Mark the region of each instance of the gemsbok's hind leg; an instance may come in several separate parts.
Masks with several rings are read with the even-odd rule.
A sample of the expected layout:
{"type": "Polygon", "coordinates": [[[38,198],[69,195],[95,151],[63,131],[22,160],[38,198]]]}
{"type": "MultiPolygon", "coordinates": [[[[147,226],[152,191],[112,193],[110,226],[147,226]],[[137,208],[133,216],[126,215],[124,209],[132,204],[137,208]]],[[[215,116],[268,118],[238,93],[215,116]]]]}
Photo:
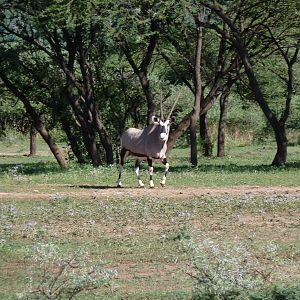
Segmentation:
{"type": "Polygon", "coordinates": [[[162,161],[162,162],[165,166],[165,169],[163,177],[160,183],[162,187],[164,187],[166,182],[166,177],[169,171],[169,163],[167,162],[167,158],[163,158],[162,161]]]}
{"type": "Polygon", "coordinates": [[[151,188],[154,188],[153,176],[153,172],[152,159],[148,157],[147,159],[148,165],[149,175],[150,179],[149,183],[151,188]]]}
{"type": "Polygon", "coordinates": [[[141,160],[137,159],[136,158],[135,167],[135,171],[138,181],[139,188],[140,187],[144,187],[144,185],[141,179],[140,178],[139,172],[140,168],[141,160]]]}
{"type": "Polygon", "coordinates": [[[117,182],[117,187],[122,187],[121,178],[123,170],[124,162],[125,164],[125,159],[128,153],[128,151],[126,149],[122,148],[120,152],[120,161],[119,170],[119,174],[117,182]]]}

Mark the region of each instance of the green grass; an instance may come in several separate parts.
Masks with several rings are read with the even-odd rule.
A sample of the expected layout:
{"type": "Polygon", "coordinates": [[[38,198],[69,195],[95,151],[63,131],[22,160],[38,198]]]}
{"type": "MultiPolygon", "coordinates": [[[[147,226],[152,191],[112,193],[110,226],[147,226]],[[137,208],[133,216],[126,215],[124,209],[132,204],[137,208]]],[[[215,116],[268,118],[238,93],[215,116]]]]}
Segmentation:
{"type": "MultiPolygon", "coordinates": [[[[220,243],[229,243],[237,239],[249,247],[266,271],[271,271],[270,286],[266,287],[267,293],[275,292],[273,285],[288,284],[299,286],[300,244],[300,226],[299,219],[300,204],[299,193],[290,194],[285,192],[284,186],[300,186],[300,146],[290,147],[288,163],[285,167],[277,168],[270,166],[274,152],[273,145],[240,147],[229,149],[226,158],[200,158],[199,167],[191,168],[188,162],[188,149],[174,149],[171,160],[171,170],[167,182],[169,188],[206,186],[211,187],[228,187],[236,185],[283,186],[282,192],[257,194],[252,193],[209,195],[202,195],[185,198],[140,196],[132,188],[132,193],[125,194],[114,188],[118,172],[116,166],[94,168],[88,165],[80,166],[73,163],[65,170],[61,170],[53,158],[48,153],[44,145],[40,146],[39,156],[33,158],[22,155],[26,148],[22,141],[21,146],[0,144],[0,192],[11,192],[16,194],[0,196],[0,299],[15,299],[17,293],[28,289],[29,270],[35,266],[28,253],[35,243],[56,244],[63,253],[71,253],[82,247],[88,248],[90,255],[89,263],[93,264],[103,259],[105,267],[117,270],[118,274],[111,288],[103,288],[80,295],[77,299],[191,299],[193,281],[186,273],[190,272],[183,244],[192,237],[199,240],[201,236],[205,235],[220,243]],[[276,259],[268,259],[263,251],[269,243],[276,244],[278,249],[276,259]],[[101,190],[109,191],[110,196],[102,195],[101,190]],[[50,196],[39,197],[40,193],[48,193],[50,196]],[[61,196],[60,191],[67,192],[68,196],[61,196]]],[[[123,186],[136,187],[136,181],[133,169],[133,162],[128,162],[125,168],[123,186]]],[[[155,165],[155,181],[157,184],[163,172],[162,165],[155,165]]],[[[147,165],[142,166],[142,176],[147,183],[147,165]]],[[[38,284],[39,270],[35,270],[33,277],[38,284]]],[[[257,291],[258,295],[264,295],[265,291],[257,291]]]]}
{"type": "MultiPolygon", "coordinates": [[[[300,146],[289,147],[289,154],[286,166],[278,168],[271,166],[272,159],[274,155],[274,145],[269,145],[265,146],[252,146],[236,147],[228,150],[228,155],[223,158],[212,157],[210,158],[200,157],[198,167],[191,167],[188,161],[189,149],[174,149],[170,161],[170,173],[167,180],[167,185],[172,186],[223,186],[246,185],[273,186],[283,185],[284,186],[299,186],[300,180],[300,146]]],[[[33,158],[19,155],[9,156],[0,156],[0,188],[4,191],[12,190],[16,185],[31,189],[36,184],[53,184],[57,183],[62,184],[73,185],[87,184],[111,187],[114,186],[118,175],[118,170],[116,166],[94,168],[89,165],[82,166],[72,163],[67,170],[61,170],[51,155],[47,154],[38,156],[33,158]]],[[[126,165],[123,177],[123,182],[124,186],[136,186],[136,179],[133,170],[133,161],[129,160],[126,165]]],[[[157,185],[163,173],[163,166],[160,164],[154,164],[154,179],[157,185]]],[[[143,164],[141,170],[141,175],[144,181],[148,181],[147,165],[143,164]]],[[[6,149],[3,145],[0,148],[0,152],[6,151],[11,154],[11,145],[6,149]]],[[[46,153],[45,144],[41,148],[41,153],[46,153]]]]}
{"type": "MultiPolygon", "coordinates": [[[[69,198],[35,200],[25,199],[19,200],[1,199],[1,237],[6,238],[0,249],[1,262],[0,267],[3,271],[0,276],[0,286],[7,287],[0,292],[3,300],[26,287],[27,268],[32,263],[28,258],[27,249],[37,242],[57,244],[64,253],[70,253],[83,246],[89,249],[93,261],[104,260],[109,268],[117,269],[119,273],[114,291],[108,297],[136,299],[176,299],[175,294],[183,299],[191,297],[191,279],[186,275],[187,265],[186,260],[182,252],[182,241],[189,239],[191,235],[197,236],[198,231],[218,241],[231,241],[236,237],[251,247],[263,264],[273,266],[273,262],[265,261],[262,251],[269,241],[278,245],[278,255],[280,263],[274,272],[274,282],[280,281],[282,271],[288,269],[290,278],[299,279],[294,266],[300,263],[299,219],[295,212],[299,211],[299,200],[293,196],[278,195],[250,196],[248,200],[240,196],[223,195],[218,197],[203,196],[188,200],[138,198],[134,196],[126,198],[100,199],[69,198]],[[251,222],[246,219],[250,215],[254,218],[251,222]]],[[[107,289],[101,289],[90,296],[79,299],[93,299],[108,293],[107,289]]]]}

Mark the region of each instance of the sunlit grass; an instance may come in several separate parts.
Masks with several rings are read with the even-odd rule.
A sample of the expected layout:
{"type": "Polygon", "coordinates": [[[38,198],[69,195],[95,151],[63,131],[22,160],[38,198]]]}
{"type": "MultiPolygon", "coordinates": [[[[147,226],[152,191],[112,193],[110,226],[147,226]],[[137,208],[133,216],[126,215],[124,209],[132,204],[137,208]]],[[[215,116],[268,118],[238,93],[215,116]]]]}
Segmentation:
{"type": "MultiPolygon", "coordinates": [[[[262,146],[258,145],[228,148],[227,156],[221,159],[214,156],[210,158],[200,157],[198,167],[191,167],[188,161],[189,149],[174,149],[170,162],[171,167],[167,180],[168,188],[177,187],[208,187],[253,186],[283,186],[283,190],[277,193],[269,194],[242,193],[234,196],[230,194],[212,195],[195,195],[189,198],[155,198],[148,195],[140,196],[130,193],[125,196],[114,189],[118,173],[117,165],[94,168],[90,165],[81,165],[71,162],[67,169],[62,170],[44,145],[36,157],[23,156],[27,144],[6,145],[0,144],[0,192],[17,192],[9,197],[2,195],[0,202],[0,269],[4,270],[0,275],[0,299],[15,299],[15,294],[27,286],[28,277],[27,268],[31,263],[28,259],[28,251],[36,242],[56,244],[62,252],[70,253],[83,246],[87,247],[91,255],[91,263],[102,259],[108,267],[117,270],[116,286],[109,290],[102,288],[94,293],[84,294],[77,299],[191,299],[192,282],[187,273],[186,259],[182,251],[182,241],[186,240],[200,232],[218,242],[227,243],[237,238],[251,248],[263,266],[272,267],[274,262],[263,257],[263,249],[271,242],[278,246],[278,263],[275,269],[272,283],[281,282],[299,282],[298,268],[300,258],[299,223],[299,195],[285,193],[284,186],[300,186],[300,146],[289,147],[288,164],[284,167],[278,168],[270,166],[274,153],[274,145],[262,146]],[[110,196],[101,196],[101,189],[109,190],[110,196]],[[84,189],[85,194],[75,193],[84,189]],[[41,192],[46,194],[40,199],[41,192]]],[[[131,160],[126,163],[123,179],[124,187],[136,187],[137,183],[133,169],[135,163],[131,160]]],[[[164,170],[162,165],[154,164],[154,181],[157,186],[164,170]]],[[[146,185],[148,178],[147,165],[143,163],[141,170],[141,177],[146,185]]]]}
{"type": "MultiPolygon", "coordinates": [[[[188,299],[191,294],[191,282],[186,273],[186,262],[181,243],[199,232],[215,240],[223,243],[237,239],[251,247],[261,263],[271,267],[273,262],[265,259],[262,253],[267,244],[271,242],[277,245],[280,264],[275,266],[273,282],[286,279],[281,273],[288,268],[290,278],[299,279],[295,269],[299,261],[299,228],[298,223],[299,199],[294,195],[279,193],[280,194],[264,195],[247,194],[233,196],[224,194],[219,196],[198,196],[188,200],[180,199],[159,199],[148,197],[120,197],[116,196],[109,199],[98,197],[94,198],[51,197],[43,199],[2,199],[0,203],[1,214],[0,233],[2,240],[0,251],[1,258],[0,267],[5,271],[0,276],[0,285],[9,287],[5,293],[0,287],[0,294],[5,298],[26,286],[26,271],[30,262],[27,257],[28,249],[38,242],[45,244],[56,244],[63,253],[71,253],[82,247],[87,247],[91,255],[91,261],[103,260],[106,266],[117,271],[116,288],[110,296],[106,289],[96,292],[97,296],[107,294],[108,299],[117,295],[124,298],[137,299],[146,297],[150,299],[174,299],[176,295],[181,295],[182,299],[188,299]],[[14,278],[13,282],[8,278],[14,278]]],[[[84,297],[78,299],[89,299],[84,297]]]]}
{"type": "MultiPolygon", "coordinates": [[[[300,146],[289,147],[289,159],[286,166],[278,168],[270,165],[274,149],[270,146],[266,147],[260,146],[249,146],[231,149],[226,157],[222,158],[212,157],[210,158],[200,157],[198,167],[191,167],[188,161],[188,149],[174,149],[170,161],[170,172],[167,179],[167,186],[223,186],[246,185],[275,186],[281,185],[286,186],[298,186],[300,182],[300,146]]],[[[0,157],[0,181],[1,190],[11,190],[16,185],[23,186],[27,189],[36,184],[56,184],[75,185],[86,184],[104,186],[115,186],[118,174],[118,168],[116,165],[108,166],[102,166],[95,168],[90,165],[84,165],[80,166],[72,162],[66,170],[62,170],[51,156],[45,156],[29,157],[17,156],[4,156],[0,157]]],[[[133,171],[133,160],[129,160],[126,164],[123,176],[123,184],[128,187],[137,185],[135,175],[133,171]]],[[[163,165],[154,163],[154,180],[157,186],[163,174],[163,165]]],[[[146,162],[141,166],[141,176],[146,184],[148,181],[148,174],[146,162]]]]}

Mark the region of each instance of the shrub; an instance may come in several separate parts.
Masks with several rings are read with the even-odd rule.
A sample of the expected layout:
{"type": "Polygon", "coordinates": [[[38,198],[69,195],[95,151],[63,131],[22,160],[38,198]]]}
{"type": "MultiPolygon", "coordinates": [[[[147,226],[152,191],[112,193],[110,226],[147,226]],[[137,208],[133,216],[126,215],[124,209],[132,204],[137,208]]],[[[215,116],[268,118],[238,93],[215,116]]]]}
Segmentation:
{"type": "Polygon", "coordinates": [[[58,246],[52,243],[46,244],[37,242],[29,252],[28,258],[31,265],[28,286],[28,291],[20,293],[16,296],[20,299],[70,299],[81,292],[93,290],[97,289],[102,286],[106,286],[110,285],[111,279],[114,275],[114,270],[105,270],[100,262],[95,265],[88,263],[91,259],[89,253],[84,249],[79,249],[70,255],[65,254],[60,250],[58,246]]]}
{"type": "Polygon", "coordinates": [[[300,285],[289,285],[285,286],[274,286],[268,290],[264,290],[253,293],[250,293],[248,299],[251,300],[300,300],[300,285]]]}
{"type": "Polygon", "coordinates": [[[212,299],[216,300],[223,299],[246,299],[246,294],[252,290],[260,287],[265,281],[264,273],[256,259],[244,245],[237,241],[230,244],[224,245],[217,244],[211,239],[205,238],[197,243],[191,240],[185,245],[188,253],[191,270],[189,274],[192,278],[194,282],[193,299],[212,299]]]}

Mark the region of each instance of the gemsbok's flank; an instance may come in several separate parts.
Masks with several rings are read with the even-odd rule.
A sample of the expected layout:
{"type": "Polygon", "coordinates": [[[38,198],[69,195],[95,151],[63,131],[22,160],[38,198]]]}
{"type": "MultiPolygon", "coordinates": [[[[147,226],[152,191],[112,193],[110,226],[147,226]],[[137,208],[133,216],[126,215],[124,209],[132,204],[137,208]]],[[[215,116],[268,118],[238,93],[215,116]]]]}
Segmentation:
{"type": "Polygon", "coordinates": [[[169,137],[170,127],[173,120],[174,120],[171,115],[178,100],[180,95],[178,94],[176,99],[168,116],[165,120],[163,116],[162,103],[162,98],[160,104],[160,111],[161,117],[159,118],[155,116],[152,117],[152,123],[143,129],[131,128],[127,129],[121,136],[120,161],[120,165],[119,176],[117,182],[117,187],[122,187],[121,178],[125,160],[129,155],[136,157],[135,170],[139,187],[145,187],[140,177],[139,172],[141,161],[147,160],[150,179],[150,187],[154,187],[153,178],[153,171],[152,160],[159,160],[164,164],[165,168],[163,177],[160,182],[161,186],[164,186],[166,182],[166,178],[169,168],[169,164],[166,157],[167,147],[167,142],[169,137]]]}

